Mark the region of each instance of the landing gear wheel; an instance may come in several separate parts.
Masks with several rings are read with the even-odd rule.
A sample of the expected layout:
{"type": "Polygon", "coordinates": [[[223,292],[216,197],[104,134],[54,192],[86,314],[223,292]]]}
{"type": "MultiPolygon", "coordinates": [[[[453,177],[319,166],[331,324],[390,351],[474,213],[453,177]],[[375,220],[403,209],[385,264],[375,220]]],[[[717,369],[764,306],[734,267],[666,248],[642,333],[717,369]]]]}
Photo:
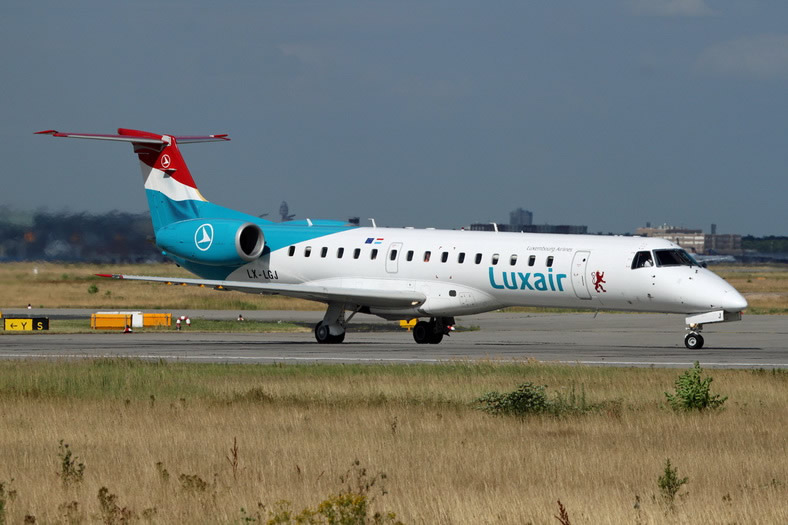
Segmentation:
{"type": "Polygon", "coordinates": [[[327,344],[331,342],[332,337],[330,333],[328,325],[326,325],[321,321],[316,325],[314,330],[316,339],[319,344],[327,344]]]}
{"type": "Polygon", "coordinates": [[[437,332],[439,333],[435,333],[434,330],[430,335],[429,344],[438,344],[442,341],[443,337],[443,333],[437,332]]]}
{"type": "Polygon", "coordinates": [[[345,334],[344,330],[340,335],[333,335],[330,333],[329,326],[325,324],[321,320],[315,327],[315,337],[318,343],[323,344],[338,344],[343,342],[345,338],[345,334]]]}
{"type": "Polygon", "coordinates": [[[427,344],[431,342],[431,337],[432,328],[428,322],[424,321],[417,322],[412,331],[414,339],[417,344],[427,344]]]}
{"type": "Polygon", "coordinates": [[[685,345],[688,349],[693,350],[698,350],[702,348],[704,344],[704,338],[700,334],[694,333],[690,333],[685,336],[685,345]]]}

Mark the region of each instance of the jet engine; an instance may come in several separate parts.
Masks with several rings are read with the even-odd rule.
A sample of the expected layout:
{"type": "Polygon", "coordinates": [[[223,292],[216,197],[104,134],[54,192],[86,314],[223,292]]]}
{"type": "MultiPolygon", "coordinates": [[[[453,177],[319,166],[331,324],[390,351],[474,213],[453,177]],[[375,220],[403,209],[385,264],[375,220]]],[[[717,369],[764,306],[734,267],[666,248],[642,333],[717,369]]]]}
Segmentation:
{"type": "Polygon", "coordinates": [[[165,253],[196,263],[217,266],[239,266],[257,259],[263,252],[265,241],[261,228],[253,223],[229,219],[190,219],[165,226],[156,232],[156,243],[165,253]]]}

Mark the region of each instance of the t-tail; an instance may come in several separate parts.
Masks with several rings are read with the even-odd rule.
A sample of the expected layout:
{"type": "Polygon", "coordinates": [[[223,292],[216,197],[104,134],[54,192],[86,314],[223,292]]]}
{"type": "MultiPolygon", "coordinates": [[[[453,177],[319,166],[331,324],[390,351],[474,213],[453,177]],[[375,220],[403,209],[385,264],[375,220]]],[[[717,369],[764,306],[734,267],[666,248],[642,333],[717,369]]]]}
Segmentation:
{"type": "Polygon", "coordinates": [[[264,247],[264,238],[260,225],[268,221],[208,202],[199,191],[178,147],[179,144],[230,140],[226,134],[199,136],[174,136],[120,128],[117,135],[70,133],[47,130],[36,133],[61,137],[130,142],[139,159],[157,245],[167,254],[183,261],[212,266],[224,265],[230,267],[254,260],[260,256],[264,247]]]}
{"type": "MultiPolygon", "coordinates": [[[[53,130],[41,131],[36,134],[47,134],[58,137],[119,141],[131,143],[139,159],[153,224],[155,231],[179,221],[205,217],[218,218],[216,214],[225,215],[214,205],[210,205],[199,191],[178,147],[178,144],[230,140],[226,134],[199,136],[173,136],[120,128],[117,135],[70,133],[64,133],[53,130]]],[[[238,215],[230,210],[225,210],[235,218],[238,215]]]]}

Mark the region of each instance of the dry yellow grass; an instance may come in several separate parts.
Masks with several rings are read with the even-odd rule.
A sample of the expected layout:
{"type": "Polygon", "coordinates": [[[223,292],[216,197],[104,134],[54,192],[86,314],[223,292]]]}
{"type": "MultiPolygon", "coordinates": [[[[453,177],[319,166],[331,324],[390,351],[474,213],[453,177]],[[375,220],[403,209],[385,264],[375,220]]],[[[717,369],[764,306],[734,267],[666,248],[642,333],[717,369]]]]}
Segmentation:
{"type": "Polygon", "coordinates": [[[29,304],[43,308],[60,308],[123,309],[132,308],[253,310],[257,309],[284,310],[320,310],[325,308],[323,304],[285,297],[255,295],[236,292],[223,292],[186,286],[169,286],[165,284],[114,280],[96,277],[97,273],[127,274],[182,277],[195,276],[173,264],[117,265],[61,264],[55,263],[25,262],[0,264],[0,307],[22,308],[29,304]],[[94,293],[88,293],[93,284],[98,290],[94,293]]]}
{"type": "Polygon", "coordinates": [[[788,270],[785,266],[749,265],[747,266],[731,266],[711,267],[714,271],[724,278],[745,296],[749,303],[748,313],[788,313],[788,270]]]}
{"type": "Polygon", "coordinates": [[[107,362],[98,365],[47,363],[3,365],[2,378],[25,374],[1,391],[0,482],[13,477],[18,496],[8,507],[9,523],[20,523],[26,513],[45,523],[63,522],[60,504],[75,500],[89,523],[99,519],[98,490],[104,485],[139,516],[144,509],[156,507],[155,523],[239,523],[243,508],[253,515],[261,502],[269,507],[279,499],[292,500],[294,509],[313,506],[341,488],[338,479],[356,458],[372,472],[386,472],[387,495],[376,498],[375,507],[395,512],[405,523],[554,523],[559,498],[575,523],[788,523],[788,409],[784,403],[788,374],[741,371],[706,371],[715,378],[712,390],[731,396],[722,412],[678,415],[665,408],[663,391],[672,389],[678,370],[572,368],[546,365],[477,365],[389,367],[311,366],[121,365],[119,374],[107,362]],[[510,390],[523,380],[548,385],[548,393],[583,384],[590,402],[619,399],[621,408],[558,419],[547,415],[521,419],[493,417],[472,409],[467,402],[490,389],[510,390]],[[58,479],[57,443],[63,438],[86,465],[84,483],[64,490],[58,479]],[[689,481],[672,513],[661,503],[657,483],[667,457],[689,481]],[[177,480],[180,474],[197,475],[212,485],[203,493],[188,492],[177,480]],[[236,436],[239,450],[237,481],[226,458],[236,436]],[[165,483],[155,467],[161,461],[171,476],[165,483]]]}

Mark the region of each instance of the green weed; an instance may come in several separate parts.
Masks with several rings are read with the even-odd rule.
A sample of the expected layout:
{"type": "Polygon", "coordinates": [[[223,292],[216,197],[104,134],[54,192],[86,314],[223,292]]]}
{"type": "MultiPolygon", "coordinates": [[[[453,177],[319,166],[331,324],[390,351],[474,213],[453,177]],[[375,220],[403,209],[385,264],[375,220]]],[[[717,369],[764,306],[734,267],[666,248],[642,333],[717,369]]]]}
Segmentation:
{"type": "Polygon", "coordinates": [[[136,514],[130,509],[126,507],[120,507],[117,502],[118,498],[115,494],[110,493],[108,487],[101,487],[98,492],[98,496],[102,522],[106,525],[126,524],[137,518],[136,514]]]}
{"type": "Polygon", "coordinates": [[[492,415],[510,415],[522,417],[531,414],[536,414],[548,411],[549,405],[545,391],[546,386],[535,385],[530,382],[520,384],[517,389],[508,393],[500,393],[496,391],[488,392],[474,401],[480,410],[492,415]]]}
{"type": "Polygon", "coordinates": [[[78,458],[74,455],[69,445],[64,443],[64,440],[59,440],[58,457],[60,461],[60,471],[57,473],[61,480],[63,487],[66,488],[74,484],[78,484],[82,482],[84,478],[84,474],[85,466],[83,462],[78,462],[78,458]]]}
{"type": "MultiPolygon", "coordinates": [[[[297,512],[293,510],[290,502],[280,500],[268,514],[267,524],[342,525],[402,525],[393,512],[373,512],[369,507],[377,497],[387,494],[384,485],[386,473],[379,473],[372,475],[356,459],[348,471],[339,478],[342,488],[339,493],[330,496],[318,504],[316,508],[305,508],[297,512]]],[[[246,523],[255,521],[242,508],[242,518],[246,523]]],[[[263,520],[258,512],[259,521],[263,520]]]]}
{"type": "Polygon", "coordinates": [[[714,409],[720,408],[727,399],[727,396],[722,397],[718,394],[712,395],[710,392],[710,385],[713,380],[711,377],[701,378],[702,370],[697,360],[693,367],[685,372],[675,380],[675,394],[664,393],[671,407],[676,411],[682,411],[714,409]]]}
{"type": "Polygon", "coordinates": [[[665,467],[662,475],[658,476],[658,485],[661,495],[669,510],[674,510],[675,504],[675,499],[681,487],[689,481],[689,477],[679,478],[677,469],[672,467],[670,459],[666,459],[665,467]]]}

